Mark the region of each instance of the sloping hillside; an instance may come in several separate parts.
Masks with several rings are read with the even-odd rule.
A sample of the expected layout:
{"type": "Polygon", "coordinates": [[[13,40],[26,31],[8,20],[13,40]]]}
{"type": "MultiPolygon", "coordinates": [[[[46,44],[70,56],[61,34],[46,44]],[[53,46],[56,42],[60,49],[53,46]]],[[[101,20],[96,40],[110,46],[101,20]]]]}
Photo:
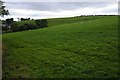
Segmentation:
{"type": "MultiPolygon", "coordinates": [[[[82,16],[80,17],[74,17],[60,18],[55,18],[47,19],[48,25],[49,27],[52,26],[64,24],[73,23],[79,22],[83,21],[96,19],[99,18],[105,18],[108,16],[95,16],[97,17],[91,16],[82,16]]],[[[27,21],[23,21],[15,22],[20,26],[26,24],[35,24],[35,20],[28,20],[27,21]]]]}
{"type": "Polygon", "coordinates": [[[74,78],[101,78],[105,77],[114,78],[118,77],[118,53],[117,55],[118,49],[117,51],[118,45],[118,20],[117,16],[104,16],[98,17],[94,16],[92,20],[90,16],[87,20],[80,20],[82,21],[76,20],[74,22],[74,18],[69,19],[64,22],[64,19],[61,20],[57,19],[49,20],[51,27],[44,28],[35,30],[25,31],[12,33],[4,34],[3,37],[3,52],[4,50],[3,57],[3,77],[6,78],[15,78],[13,77],[22,78],[74,78]]]}

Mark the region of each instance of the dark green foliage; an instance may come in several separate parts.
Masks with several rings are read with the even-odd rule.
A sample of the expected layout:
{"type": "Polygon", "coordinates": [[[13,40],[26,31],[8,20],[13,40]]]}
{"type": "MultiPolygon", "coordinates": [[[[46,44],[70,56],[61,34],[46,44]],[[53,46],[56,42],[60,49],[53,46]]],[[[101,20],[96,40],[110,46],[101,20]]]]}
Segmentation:
{"type": "Polygon", "coordinates": [[[10,29],[11,25],[13,22],[13,18],[8,19],[4,20],[2,22],[2,32],[4,33],[11,32],[10,29]]]}
{"type": "Polygon", "coordinates": [[[20,31],[29,30],[42,28],[47,27],[47,20],[45,19],[41,20],[37,20],[36,19],[35,24],[31,23],[27,23],[19,25],[19,22],[16,22],[11,25],[11,29],[13,32],[20,31]]]}
{"type": "Polygon", "coordinates": [[[14,32],[27,30],[37,29],[36,26],[37,25],[32,24],[28,24],[20,25],[20,27],[17,23],[13,23],[11,26],[11,30],[14,32]]]}
{"type": "Polygon", "coordinates": [[[28,30],[37,29],[36,26],[37,25],[31,24],[25,24],[23,25],[24,27],[23,31],[24,30],[28,30]]]}
{"type": "Polygon", "coordinates": [[[40,20],[35,20],[35,23],[39,29],[40,26],[40,20]]]}
{"type": "Polygon", "coordinates": [[[47,27],[47,21],[48,20],[45,19],[41,20],[41,27],[47,27]]]}
{"type": "Polygon", "coordinates": [[[35,22],[38,27],[38,28],[42,28],[47,27],[47,20],[45,19],[41,19],[43,20],[35,20],[35,22]]]}
{"type": "Polygon", "coordinates": [[[20,26],[19,29],[19,31],[21,31],[25,30],[25,27],[24,26],[20,26]]]}
{"type": "Polygon", "coordinates": [[[3,32],[4,31],[8,30],[8,28],[9,27],[5,26],[3,27],[2,28],[3,32]]]}
{"type": "Polygon", "coordinates": [[[6,22],[7,26],[10,26],[13,22],[14,19],[12,18],[8,19],[6,19],[6,22]]]}
{"type": "Polygon", "coordinates": [[[11,31],[15,32],[20,30],[19,29],[19,28],[17,23],[15,22],[11,24],[11,29],[10,27],[11,31]]]}

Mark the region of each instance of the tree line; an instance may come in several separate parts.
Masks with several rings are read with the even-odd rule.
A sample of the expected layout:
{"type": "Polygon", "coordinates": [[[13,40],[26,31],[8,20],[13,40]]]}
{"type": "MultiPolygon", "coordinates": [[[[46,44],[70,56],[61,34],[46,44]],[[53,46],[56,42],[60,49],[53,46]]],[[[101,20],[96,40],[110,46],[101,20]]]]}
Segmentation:
{"type": "MultiPolygon", "coordinates": [[[[48,27],[47,25],[48,23],[46,19],[37,20],[33,20],[35,21],[35,24],[31,23],[28,21],[30,23],[20,24],[20,23],[13,20],[13,18],[9,18],[11,19],[5,19],[7,20],[2,22],[6,25],[4,26],[2,26],[3,33],[4,32],[14,32],[28,30],[36,29],[48,27]]],[[[21,22],[22,21],[30,20],[30,18],[26,19],[28,18],[23,19],[25,18],[21,18],[21,22]]]]}
{"type": "Polygon", "coordinates": [[[118,16],[116,15],[81,15],[79,16],[73,16],[76,17],[84,17],[87,16],[85,17],[89,16],[87,17],[92,16],[118,16]]]}

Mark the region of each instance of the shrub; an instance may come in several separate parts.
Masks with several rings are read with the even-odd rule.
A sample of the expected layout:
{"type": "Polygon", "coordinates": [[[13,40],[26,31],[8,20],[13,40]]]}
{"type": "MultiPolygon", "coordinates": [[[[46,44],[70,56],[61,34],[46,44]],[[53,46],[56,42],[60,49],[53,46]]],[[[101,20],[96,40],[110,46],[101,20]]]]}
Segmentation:
{"type": "Polygon", "coordinates": [[[11,24],[11,29],[10,27],[11,31],[15,32],[20,30],[19,29],[19,28],[17,23],[15,22],[11,24]]]}
{"type": "Polygon", "coordinates": [[[35,20],[35,22],[38,28],[42,28],[47,27],[47,20],[45,19],[41,19],[43,20],[35,20]]]}
{"type": "Polygon", "coordinates": [[[5,31],[9,29],[7,26],[3,27],[2,25],[2,30],[5,31]]]}
{"type": "Polygon", "coordinates": [[[12,23],[11,26],[11,31],[13,32],[20,31],[29,30],[41,28],[47,27],[47,20],[45,19],[41,19],[43,20],[35,20],[35,24],[27,23],[25,24],[21,24],[21,25],[17,22],[12,23]]]}
{"type": "Polygon", "coordinates": [[[25,30],[25,27],[23,25],[17,28],[19,28],[19,31],[21,31],[25,30]]]}

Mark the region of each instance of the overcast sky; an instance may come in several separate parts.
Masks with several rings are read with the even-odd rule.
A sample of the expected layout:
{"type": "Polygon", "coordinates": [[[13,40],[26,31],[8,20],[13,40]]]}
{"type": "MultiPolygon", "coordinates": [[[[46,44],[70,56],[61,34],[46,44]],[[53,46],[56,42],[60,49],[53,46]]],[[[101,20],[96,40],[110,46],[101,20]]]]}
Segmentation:
{"type": "Polygon", "coordinates": [[[19,18],[23,17],[24,18],[29,18],[29,17],[34,19],[49,18],[64,17],[68,17],[84,15],[107,15],[105,14],[113,15],[117,15],[118,13],[118,3],[116,2],[6,2],[5,4],[7,9],[9,10],[10,14],[9,16],[5,16],[5,18],[14,18],[16,20],[19,16],[19,18]]]}

